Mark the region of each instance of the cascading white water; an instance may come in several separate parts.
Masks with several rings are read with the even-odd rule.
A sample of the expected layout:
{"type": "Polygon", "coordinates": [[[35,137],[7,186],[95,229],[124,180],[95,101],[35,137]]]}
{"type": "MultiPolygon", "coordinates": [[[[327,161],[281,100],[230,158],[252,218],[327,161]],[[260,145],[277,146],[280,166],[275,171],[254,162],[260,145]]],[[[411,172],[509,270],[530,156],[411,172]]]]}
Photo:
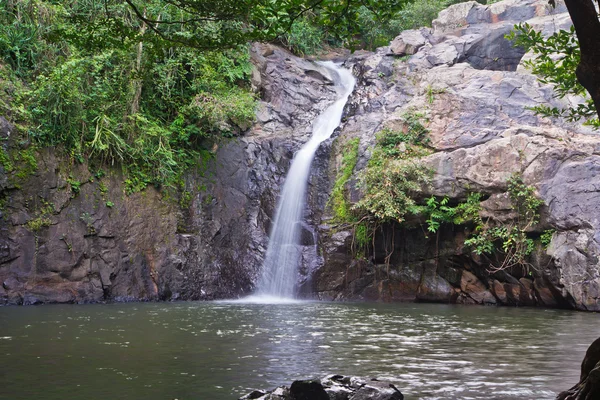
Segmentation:
{"type": "Polygon", "coordinates": [[[317,117],[313,124],[311,138],[295,155],[285,181],[277,209],[265,259],[263,265],[262,274],[257,287],[257,296],[284,299],[294,298],[296,276],[301,256],[299,242],[300,225],[305,204],[305,195],[311,164],[317,149],[324,140],[328,139],[340,123],[344,106],[354,88],[355,80],[350,71],[337,66],[331,62],[320,62],[323,71],[334,83],[338,97],[336,101],[317,117]]]}

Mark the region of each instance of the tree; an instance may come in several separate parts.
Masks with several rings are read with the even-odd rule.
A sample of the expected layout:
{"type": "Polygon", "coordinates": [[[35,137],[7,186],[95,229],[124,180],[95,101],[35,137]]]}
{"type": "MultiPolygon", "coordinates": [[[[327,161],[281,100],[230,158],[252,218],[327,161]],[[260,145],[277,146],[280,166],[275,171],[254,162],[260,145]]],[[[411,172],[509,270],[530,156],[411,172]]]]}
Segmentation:
{"type": "MultiPolygon", "coordinates": [[[[579,43],[580,51],[580,60],[576,70],[576,75],[578,80],[581,84],[589,93],[594,103],[595,109],[600,119],[600,47],[598,44],[598,38],[600,38],[600,20],[593,0],[565,0],[566,5],[574,26],[579,43]]],[[[555,0],[548,0],[551,5],[555,5],[555,0]]],[[[600,0],[596,0],[599,6],[600,6],[600,0]]]]}
{"type": "Polygon", "coordinates": [[[85,7],[86,13],[73,13],[71,18],[92,38],[97,36],[97,32],[106,32],[106,27],[110,27],[113,33],[126,39],[145,37],[144,41],[151,40],[153,33],[156,37],[154,41],[206,50],[217,50],[235,47],[253,41],[272,41],[289,31],[295,22],[310,14],[315,23],[326,30],[327,34],[342,40],[346,44],[352,46],[360,30],[358,22],[359,18],[359,9],[365,7],[374,13],[379,21],[389,20],[409,0],[160,0],[150,3],[139,0],[107,0],[97,4],[95,12],[89,13],[90,7],[85,7]],[[142,31],[122,22],[119,14],[113,10],[121,8],[125,3],[133,15],[148,28],[142,31]]]}
{"type": "MultiPolygon", "coordinates": [[[[596,35],[600,35],[600,23],[592,0],[565,0],[574,25],[568,30],[560,30],[546,37],[526,23],[516,25],[515,30],[506,37],[517,45],[532,51],[535,57],[525,61],[524,65],[537,75],[540,82],[553,84],[556,97],[561,98],[573,95],[587,97],[585,101],[572,107],[562,109],[545,105],[535,106],[534,110],[543,115],[556,117],[560,116],[572,121],[585,120],[587,124],[600,128],[600,59],[600,51],[595,44],[596,35]]],[[[555,2],[550,0],[550,5],[555,6],[555,2]]]]}

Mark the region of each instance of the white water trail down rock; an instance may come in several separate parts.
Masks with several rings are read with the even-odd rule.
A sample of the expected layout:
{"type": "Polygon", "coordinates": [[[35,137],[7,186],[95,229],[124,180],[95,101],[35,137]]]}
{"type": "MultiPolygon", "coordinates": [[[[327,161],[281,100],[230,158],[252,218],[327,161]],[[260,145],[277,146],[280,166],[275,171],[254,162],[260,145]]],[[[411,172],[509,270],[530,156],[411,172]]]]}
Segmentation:
{"type": "Polygon", "coordinates": [[[322,142],[330,137],[334,131],[340,124],[344,107],[354,88],[355,80],[350,71],[342,68],[331,62],[320,62],[323,74],[329,77],[334,83],[338,96],[337,100],[320,114],[313,123],[311,138],[295,155],[285,181],[279,201],[265,259],[262,268],[262,275],[258,283],[256,296],[274,299],[291,299],[295,297],[295,286],[297,278],[297,272],[301,257],[301,249],[299,245],[299,235],[305,203],[306,190],[311,164],[317,149],[322,142]]]}

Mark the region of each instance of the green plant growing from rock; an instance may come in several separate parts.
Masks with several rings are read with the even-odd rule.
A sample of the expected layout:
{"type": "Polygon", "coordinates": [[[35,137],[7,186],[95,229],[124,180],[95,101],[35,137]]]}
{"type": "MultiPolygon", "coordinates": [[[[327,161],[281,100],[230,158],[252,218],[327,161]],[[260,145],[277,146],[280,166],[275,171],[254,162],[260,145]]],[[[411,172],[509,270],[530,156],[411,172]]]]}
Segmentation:
{"type": "Polygon", "coordinates": [[[540,236],[540,242],[545,249],[547,249],[551,242],[553,237],[557,230],[553,229],[548,229],[543,232],[540,236]]]}
{"type": "Polygon", "coordinates": [[[490,254],[501,248],[504,256],[503,261],[498,265],[490,264],[489,271],[495,272],[516,266],[520,266],[529,270],[531,265],[526,258],[535,250],[535,241],[528,233],[539,223],[539,208],[545,203],[535,196],[535,189],[524,184],[521,174],[514,174],[508,181],[508,192],[511,202],[511,209],[516,213],[516,219],[510,223],[495,224],[490,221],[481,221],[475,228],[475,233],[465,241],[465,245],[469,246],[477,255],[490,254]]]}
{"type": "Polygon", "coordinates": [[[65,234],[63,234],[59,239],[63,241],[65,244],[69,253],[71,253],[73,252],[73,248],[72,244],[68,239],[67,235],[65,234]]]}
{"type": "Polygon", "coordinates": [[[346,186],[351,177],[358,160],[358,152],[360,140],[358,137],[349,141],[342,146],[342,153],[343,155],[339,172],[331,193],[328,205],[333,210],[334,218],[337,222],[349,222],[353,218],[350,205],[346,198],[346,186]]]}
{"type": "Polygon", "coordinates": [[[80,217],[80,220],[85,223],[87,230],[87,236],[91,236],[96,234],[96,229],[93,224],[94,224],[94,219],[91,214],[87,212],[83,212],[80,217]]]}
{"type": "Polygon", "coordinates": [[[67,179],[67,183],[69,184],[71,192],[72,192],[72,197],[76,197],[78,193],[79,194],[82,183],[78,180],[74,178],[72,177],[74,176],[69,176],[67,179]]]}
{"type": "Polygon", "coordinates": [[[397,130],[385,128],[376,134],[376,144],[372,150],[372,155],[366,167],[358,176],[358,185],[363,191],[363,198],[350,208],[354,234],[353,246],[355,251],[360,254],[365,254],[378,226],[386,222],[405,222],[407,215],[417,215],[420,210],[417,199],[425,188],[429,186],[434,172],[423,164],[419,158],[429,155],[432,151],[427,146],[429,139],[427,135],[428,131],[422,123],[423,115],[415,113],[406,113],[403,117],[404,123],[402,129],[397,130]]]}
{"type": "Polygon", "coordinates": [[[56,211],[54,204],[50,203],[43,199],[41,199],[42,207],[36,212],[37,216],[29,220],[25,225],[27,229],[37,235],[37,233],[46,227],[49,227],[52,223],[51,217],[56,211]]]}
{"type": "Polygon", "coordinates": [[[404,115],[404,130],[398,130],[384,129],[377,134],[377,142],[367,167],[359,177],[359,184],[364,190],[364,196],[353,208],[372,216],[379,222],[393,221],[404,222],[406,214],[418,214],[420,210],[415,199],[430,183],[433,171],[426,167],[420,162],[420,158],[432,153],[426,146],[429,140],[427,136],[427,130],[420,121],[422,115],[410,113],[404,115]]]}
{"type": "Polygon", "coordinates": [[[426,90],[427,100],[430,105],[434,102],[436,93],[437,94],[442,94],[446,92],[446,88],[435,88],[431,85],[428,85],[426,90]]]}
{"type": "Polygon", "coordinates": [[[421,215],[426,218],[427,230],[432,233],[437,233],[442,224],[449,223],[456,225],[461,225],[470,222],[480,223],[481,219],[479,215],[481,208],[480,202],[482,197],[481,193],[470,193],[465,201],[459,203],[455,206],[449,205],[450,199],[446,196],[439,200],[435,196],[431,196],[420,210],[421,215]]]}

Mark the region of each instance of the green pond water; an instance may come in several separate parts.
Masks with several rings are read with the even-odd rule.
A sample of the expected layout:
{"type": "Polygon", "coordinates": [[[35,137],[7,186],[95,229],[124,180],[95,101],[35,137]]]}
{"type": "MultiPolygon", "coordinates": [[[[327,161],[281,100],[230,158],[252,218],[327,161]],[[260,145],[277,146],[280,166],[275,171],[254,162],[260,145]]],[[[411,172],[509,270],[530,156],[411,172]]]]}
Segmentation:
{"type": "Polygon", "coordinates": [[[150,399],[209,400],[234,399],[254,388],[270,388],[296,380],[336,373],[392,380],[408,399],[553,399],[556,393],[577,383],[581,361],[588,345],[600,335],[600,317],[595,314],[555,310],[452,306],[424,304],[362,304],[328,303],[262,304],[185,302],[181,303],[140,303],[100,305],[64,305],[0,308],[0,399],[61,399],[150,399]]]}

